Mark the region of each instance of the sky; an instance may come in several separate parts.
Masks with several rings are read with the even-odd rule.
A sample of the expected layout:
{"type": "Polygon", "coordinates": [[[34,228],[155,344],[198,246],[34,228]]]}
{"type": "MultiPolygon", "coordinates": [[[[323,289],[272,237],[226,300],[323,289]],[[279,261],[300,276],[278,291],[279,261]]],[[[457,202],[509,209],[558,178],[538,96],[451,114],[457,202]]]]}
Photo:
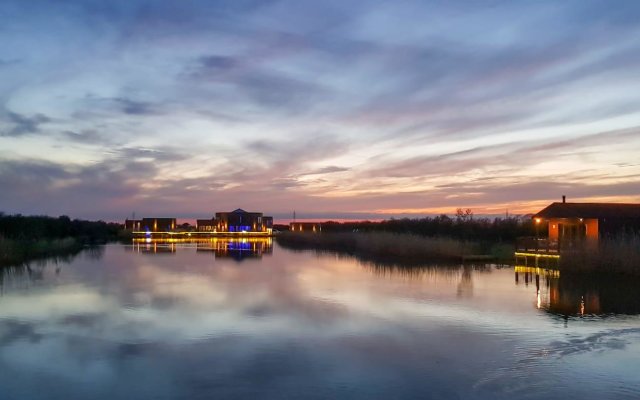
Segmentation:
{"type": "Polygon", "coordinates": [[[640,202],[640,2],[634,1],[342,1],[235,0],[227,1],[5,1],[0,2],[0,211],[7,213],[44,214],[119,221],[132,215],[201,218],[240,207],[286,219],[294,210],[300,218],[382,218],[452,213],[459,207],[471,209],[477,214],[529,213],[565,196],[571,201],[640,202]]]}

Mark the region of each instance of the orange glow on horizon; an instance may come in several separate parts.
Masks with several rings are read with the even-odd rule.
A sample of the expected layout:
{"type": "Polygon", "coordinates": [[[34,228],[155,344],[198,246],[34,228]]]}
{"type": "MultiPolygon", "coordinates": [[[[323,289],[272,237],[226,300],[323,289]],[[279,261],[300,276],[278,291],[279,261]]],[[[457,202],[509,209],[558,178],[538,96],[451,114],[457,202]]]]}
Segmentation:
{"type": "MultiPolygon", "coordinates": [[[[561,197],[555,199],[539,200],[523,202],[488,204],[487,203],[474,205],[456,205],[435,207],[415,208],[400,208],[378,209],[369,211],[374,214],[386,215],[401,214],[453,214],[457,208],[470,208],[474,214],[485,214],[504,215],[507,211],[511,214],[533,214],[541,210],[553,202],[561,202],[561,197]]],[[[585,203],[594,202],[621,203],[640,203],[640,196],[611,196],[607,197],[583,197],[569,198],[567,202],[581,202],[585,203]]]]}

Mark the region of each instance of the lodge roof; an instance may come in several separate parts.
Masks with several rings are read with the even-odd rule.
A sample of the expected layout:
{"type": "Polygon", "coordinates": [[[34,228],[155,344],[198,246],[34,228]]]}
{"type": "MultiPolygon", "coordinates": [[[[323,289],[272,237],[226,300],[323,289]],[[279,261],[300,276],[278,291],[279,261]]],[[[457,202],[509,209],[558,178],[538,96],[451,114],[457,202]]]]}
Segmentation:
{"type": "Polygon", "coordinates": [[[533,216],[533,218],[625,218],[640,218],[640,204],[608,203],[572,203],[554,202],[533,216]]]}

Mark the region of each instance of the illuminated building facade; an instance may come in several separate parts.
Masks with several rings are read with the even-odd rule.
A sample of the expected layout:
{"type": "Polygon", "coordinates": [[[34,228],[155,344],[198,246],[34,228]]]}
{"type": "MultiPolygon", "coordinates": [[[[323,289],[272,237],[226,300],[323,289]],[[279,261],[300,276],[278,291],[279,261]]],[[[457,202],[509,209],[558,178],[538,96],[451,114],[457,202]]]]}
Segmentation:
{"type": "Polygon", "coordinates": [[[196,222],[196,231],[201,232],[216,232],[217,230],[217,224],[215,218],[211,219],[197,219],[196,222]]]}
{"type": "Polygon", "coordinates": [[[563,201],[553,203],[532,217],[536,226],[544,227],[546,225],[549,240],[567,243],[583,241],[588,242],[597,242],[600,237],[613,236],[626,233],[640,233],[640,204],[594,203],[567,203],[563,196],[563,201]]]}
{"type": "Polygon", "coordinates": [[[176,230],[176,218],[143,218],[140,222],[140,230],[146,232],[170,232],[176,230]]]}
{"type": "Polygon", "coordinates": [[[129,230],[136,234],[147,234],[170,235],[174,237],[182,235],[190,236],[194,234],[263,234],[270,235],[273,231],[273,218],[269,216],[265,216],[259,212],[248,212],[240,209],[229,212],[220,212],[216,213],[215,217],[210,219],[197,219],[195,232],[189,229],[188,223],[179,227],[176,222],[176,218],[144,218],[140,220],[125,220],[125,229],[129,230]]]}
{"type": "Polygon", "coordinates": [[[238,233],[247,232],[265,232],[269,233],[272,231],[273,221],[273,217],[265,217],[261,212],[248,212],[242,209],[237,209],[231,212],[217,212],[215,217],[218,232],[238,233]]]}
{"type": "Polygon", "coordinates": [[[322,224],[317,222],[291,222],[289,228],[291,232],[305,232],[320,233],[322,230],[322,224]]]}
{"type": "Polygon", "coordinates": [[[140,231],[142,222],[141,220],[132,220],[126,219],[125,222],[125,229],[127,230],[136,231],[140,231]]]}
{"type": "Polygon", "coordinates": [[[249,212],[239,209],[229,212],[217,212],[214,218],[207,220],[197,220],[197,224],[196,231],[201,232],[232,233],[271,233],[273,228],[273,218],[269,216],[265,216],[260,212],[249,212]]]}

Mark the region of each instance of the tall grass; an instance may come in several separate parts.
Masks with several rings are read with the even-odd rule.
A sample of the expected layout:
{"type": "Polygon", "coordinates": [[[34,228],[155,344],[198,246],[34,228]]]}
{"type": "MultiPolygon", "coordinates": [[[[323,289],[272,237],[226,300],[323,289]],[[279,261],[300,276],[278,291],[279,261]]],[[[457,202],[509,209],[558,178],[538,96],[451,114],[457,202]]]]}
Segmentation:
{"type": "Polygon", "coordinates": [[[276,237],[276,241],[282,246],[286,248],[302,250],[309,249],[320,251],[327,251],[352,255],[364,260],[379,263],[399,263],[407,265],[422,265],[435,262],[460,262],[466,257],[478,254],[480,246],[476,243],[446,238],[438,238],[424,237],[413,235],[382,232],[367,232],[363,233],[355,232],[335,233],[310,234],[302,233],[284,233],[276,237]]]}
{"type": "Polygon", "coordinates": [[[640,235],[623,235],[618,237],[608,238],[601,238],[597,245],[586,246],[570,251],[563,251],[560,261],[560,268],[565,271],[570,272],[591,272],[618,273],[634,275],[640,275],[640,235]]]}

